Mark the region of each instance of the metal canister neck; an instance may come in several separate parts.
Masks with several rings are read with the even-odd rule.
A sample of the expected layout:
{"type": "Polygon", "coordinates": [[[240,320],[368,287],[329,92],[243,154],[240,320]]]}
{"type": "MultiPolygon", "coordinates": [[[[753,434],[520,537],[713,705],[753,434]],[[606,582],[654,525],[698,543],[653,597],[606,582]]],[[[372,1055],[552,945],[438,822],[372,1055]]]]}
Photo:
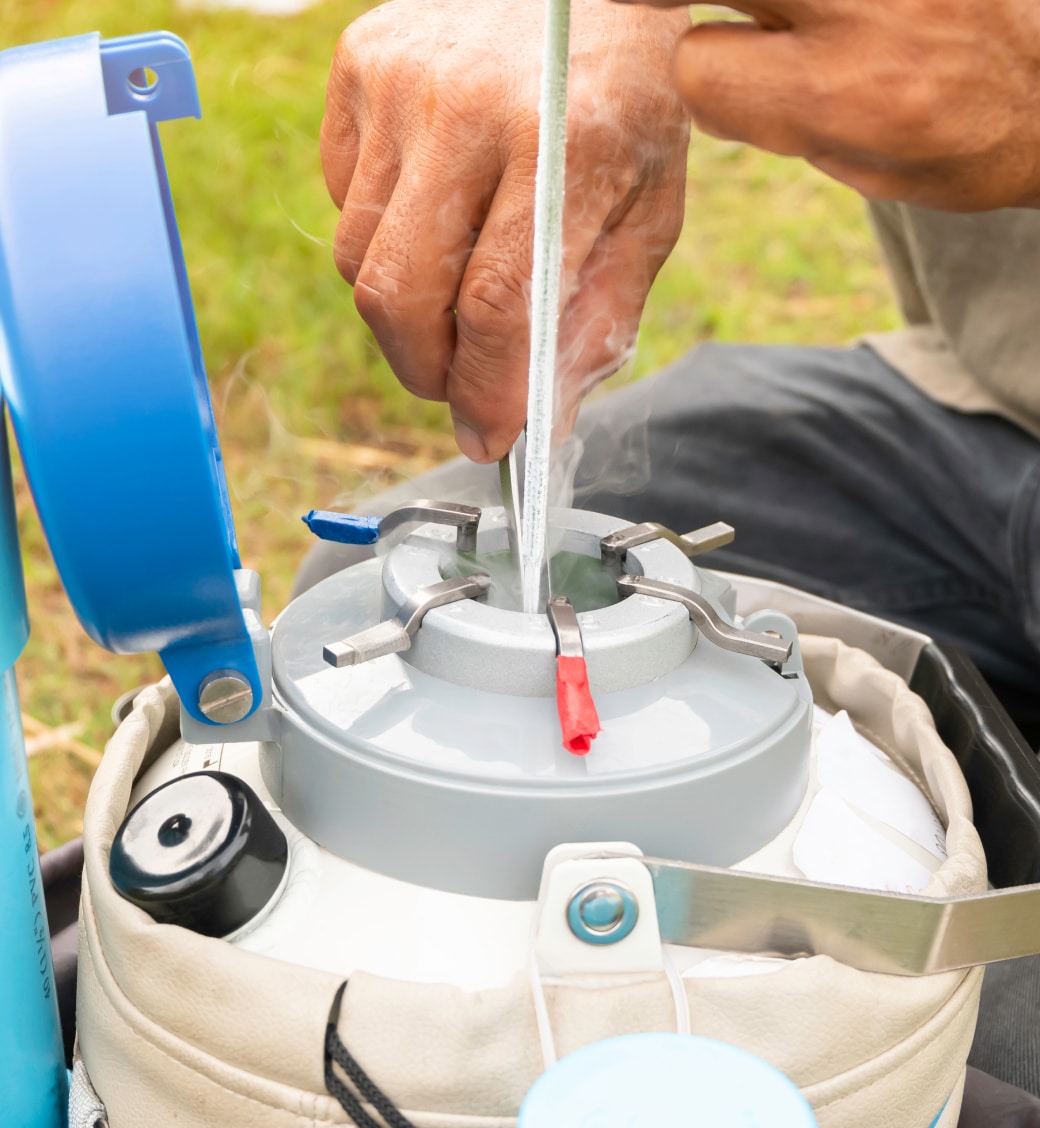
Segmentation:
{"type": "MultiPolygon", "coordinates": [[[[494,570],[488,600],[463,600],[429,613],[402,659],[413,668],[456,685],[519,697],[551,697],[555,691],[556,643],[548,618],[496,605],[494,570]]],[[[683,607],[659,599],[637,596],[581,613],[579,617],[590,681],[596,692],[615,692],[648,684],[677,668],[689,657],[697,642],[697,633],[683,607]]],[[[392,550],[384,562],[382,576],[384,618],[394,615],[417,591],[434,586],[455,568],[458,560],[453,530],[429,524],[392,550]]],[[[661,539],[632,549],[625,566],[638,575],[671,582],[699,593],[702,584],[697,569],[672,545],[661,539]]],[[[600,541],[623,523],[596,513],[568,510],[554,513],[557,550],[600,561],[600,541]]],[[[476,544],[475,563],[507,555],[509,531],[503,511],[485,510],[476,544]]]]}

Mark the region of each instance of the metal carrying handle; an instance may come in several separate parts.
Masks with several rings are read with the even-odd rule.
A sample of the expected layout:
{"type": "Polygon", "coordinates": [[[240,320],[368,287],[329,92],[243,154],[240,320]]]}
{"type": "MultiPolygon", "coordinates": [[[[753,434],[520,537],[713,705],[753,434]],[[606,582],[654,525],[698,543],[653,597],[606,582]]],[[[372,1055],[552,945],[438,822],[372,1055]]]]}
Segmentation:
{"type": "Polygon", "coordinates": [[[616,582],[621,596],[639,594],[679,602],[686,608],[691,619],[706,638],[721,649],[757,658],[770,663],[782,664],[790,658],[793,646],[792,642],[737,628],[724,621],[712,605],[700,595],[678,585],[645,577],[622,575],[616,582]]]}
{"type": "Polygon", "coordinates": [[[846,965],[865,971],[915,976],[933,974],[1040,953],[1040,884],[959,897],[939,898],[864,890],[651,858],[642,858],[653,879],[662,942],[694,947],[792,957],[825,954],[846,965]]]}
{"type": "Polygon", "coordinates": [[[469,598],[480,599],[485,597],[490,587],[490,577],[482,572],[470,576],[447,579],[419,590],[402,605],[397,616],[323,648],[323,657],[326,662],[337,668],[359,664],[380,657],[408,650],[426,614],[435,608],[469,598]]]}

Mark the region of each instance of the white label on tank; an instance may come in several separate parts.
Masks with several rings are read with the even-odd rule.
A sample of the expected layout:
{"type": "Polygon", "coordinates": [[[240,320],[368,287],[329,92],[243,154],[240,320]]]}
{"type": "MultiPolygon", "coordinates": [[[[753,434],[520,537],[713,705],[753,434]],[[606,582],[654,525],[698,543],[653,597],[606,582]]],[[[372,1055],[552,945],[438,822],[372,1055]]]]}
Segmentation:
{"type": "Polygon", "coordinates": [[[946,859],[945,828],[926,797],[911,780],[904,776],[888,757],[871,746],[857,733],[847,713],[842,710],[821,727],[816,738],[817,772],[820,786],[837,793],[859,812],[882,822],[903,834],[942,862],[946,859]]]}
{"type": "Polygon", "coordinates": [[[178,776],[194,772],[206,770],[219,770],[224,744],[214,744],[194,745],[182,742],[174,753],[171,776],[178,776]]]}
{"type": "Polygon", "coordinates": [[[794,863],[809,880],[901,893],[917,893],[929,883],[931,872],[867,822],[837,794],[822,790],[813,800],[793,847],[794,863]]]}

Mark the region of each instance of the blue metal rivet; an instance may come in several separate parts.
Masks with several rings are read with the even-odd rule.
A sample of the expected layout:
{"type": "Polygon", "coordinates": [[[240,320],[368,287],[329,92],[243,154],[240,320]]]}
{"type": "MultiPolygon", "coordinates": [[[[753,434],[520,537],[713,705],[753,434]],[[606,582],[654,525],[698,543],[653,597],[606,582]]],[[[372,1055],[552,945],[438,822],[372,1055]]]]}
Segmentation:
{"type": "Polygon", "coordinates": [[[593,881],[581,886],[571,897],[567,911],[568,924],[573,934],[585,943],[600,945],[612,944],[624,939],[631,933],[638,919],[638,904],[631,891],[621,884],[613,881],[593,881]]]}

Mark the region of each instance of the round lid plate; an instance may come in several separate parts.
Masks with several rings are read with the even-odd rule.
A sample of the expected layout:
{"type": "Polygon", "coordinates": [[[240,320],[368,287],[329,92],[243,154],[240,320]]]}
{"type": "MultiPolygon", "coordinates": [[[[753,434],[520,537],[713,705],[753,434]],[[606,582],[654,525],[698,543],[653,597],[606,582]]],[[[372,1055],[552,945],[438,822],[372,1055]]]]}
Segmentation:
{"type": "MultiPolygon", "coordinates": [[[[411,651],[336,670],[322,661],[323,646],[385,619],[386,584],[401,574],[389,561],[363,563],[331,577],[301,596],[279,617],[272,634],[273,689],[282,713],[279,745],[266,745],[261,757],[265,782],[291,821],[306,834],[354,863],[410,881],[452,891],[511,899],[534,898],[544,855],[559,842],[632,841],[648,854],[725,866],[753,853],[776,835],[796,811],[807,785],[812,704],[806,678],[794,667],[784,677],[762,662],[688,636],[670,668],[642,678],[635,639],[630,685],[602,690],[590,655],[590,678],[602,728],[588,756],[577,757],[563,749],[555,698],[531,692],[525,667],[539,655],[551,670],[555,652],[552,632],[544,619],[471,602],[430,610],[412,648],[418,651],[424,631],[458,640],[486,634],[479,620],[506,621],[497,655],[482,636],[490,690],[478,688],[473,671],[413,663],[411,651]],[[514,669],[519,693],[500,692],[514,669]]],[[[624,634],[638,627],[649,637],[692,628],[681,604],[635,595],[620,605],[578,616],[589,644],[596,634],[587,621],[598,619],[607,637],[614,612],[624,634]]],[[[681,582],[690,562],[673,546],[659,542],[630,551],[629,570],[681,582]]],[[[391,552],[436,551],[420,533],[391,552]]],[[[611,532],[625,523],[583,513],[576,520],[598,517],[611,532]]]]}

